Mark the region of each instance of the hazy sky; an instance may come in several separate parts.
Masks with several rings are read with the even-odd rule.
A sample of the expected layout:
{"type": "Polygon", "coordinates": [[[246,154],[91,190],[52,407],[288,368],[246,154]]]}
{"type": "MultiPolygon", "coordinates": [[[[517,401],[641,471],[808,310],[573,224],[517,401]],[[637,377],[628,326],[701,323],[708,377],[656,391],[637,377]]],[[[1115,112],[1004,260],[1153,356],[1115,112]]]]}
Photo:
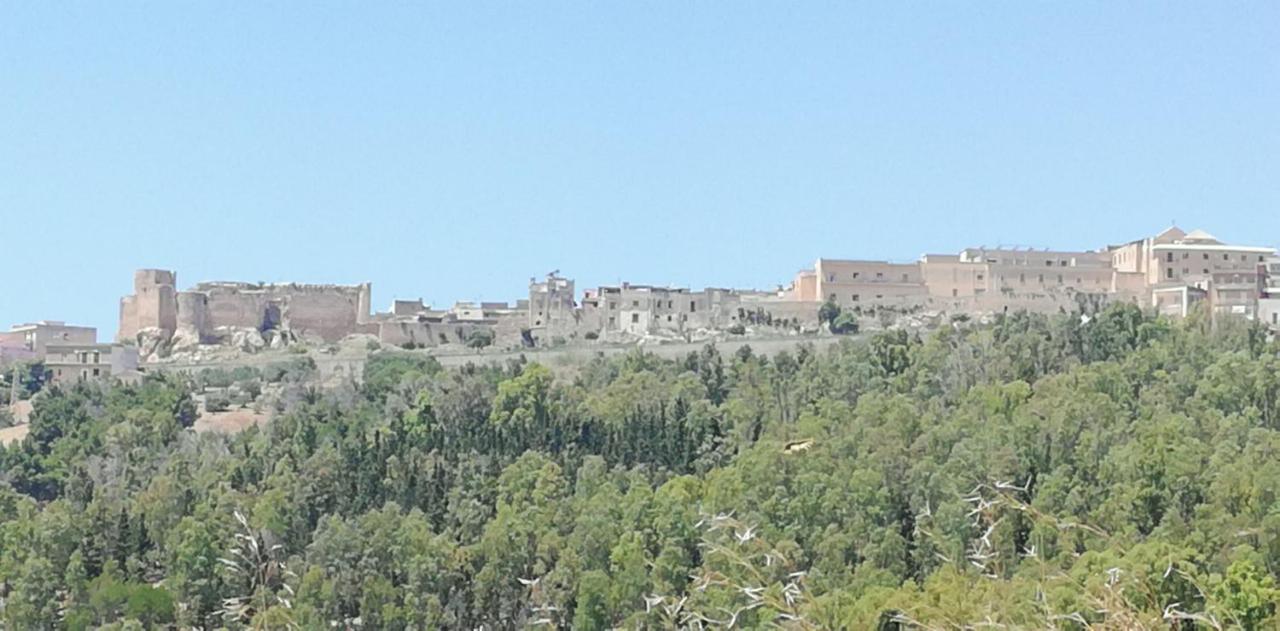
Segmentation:
{"type": "Polygon", "coordinates": [[[513,300],[525,294],[528,278],[558,268],[583,286],[620,281],[770,288],[820,256],[913,259],[921,253],[999,244],[1088,249],[1153,234],[1171,223],[1204,228],[1227,240],[1263,245],[1280,244],[1280,2],[838,2],[427,3],[122,2],[0,4],[0,252],[7,267],[0,290],[0,325],[41,318],[97,325],[103,338],[114,334],[119,296],[129,292],[135,267],[175,268],[182,288],[201,280],[373,282],[376,308],[398,298],[513,300]]]}

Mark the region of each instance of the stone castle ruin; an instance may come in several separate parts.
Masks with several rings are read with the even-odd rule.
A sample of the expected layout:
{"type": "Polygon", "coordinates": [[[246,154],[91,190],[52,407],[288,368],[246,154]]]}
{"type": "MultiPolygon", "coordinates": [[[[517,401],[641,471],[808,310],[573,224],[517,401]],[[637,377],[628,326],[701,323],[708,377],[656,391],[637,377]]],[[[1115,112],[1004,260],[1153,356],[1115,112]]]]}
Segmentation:
{"type": "Polygon", "coordinates": [[[175,271],[146,269],[135,272],[133,294],[121,298],[118,342],[138,345],[144,357],[154,359],[211,345],[253,350],[282,347],[297,341],[332,344],[354,334],[374,336],[380,343],[409,348],[464,346],[536,347],[562,344],[577,340],[632,341],[651,336],[689,339],[744,323],[785,322],[813,324],[817,307],[774,293],[711,288],[703,290],[625,284],[586,290],[580,303],[575,297],[575,282],[552,272],[544,280],[530,279],[527,298],[514,302],[460,302],[447,309],[435,309],[419,300],[394,300],[388,312],[371,313],[371,286],[367,283],[357,285],[259,284],[227,281],[203,282],[179,292],[175,271]]]}
{"type": "Polygon", "coordinates": [[[529,281],[527,297],[514,302],[460,302],[441,310],[417,300],[395,300],[387,312],[371,312],[371,284],[335,285],[202,282],[185,291],[177,291],[174,271],[146,269],[135,272],[134,293],[121,299],[118,341],[138,345],[144,358],[156,358],[209,345],[238,347],[250,351],[265,347],[279,348],[297,341],[332,344],[352,335],[369,335],[384,344],[408,348],[469,347],[534,348],[586,341],[625,342],[700,341],[722,334],[791,334],[819,330],[818,309],[824,302],[874,326],[920,326],[941,321],[942,314],[982,314],[1021,309],[1040,312],[1091,311],[1109,302],[1143,303],[1172,316],[1184,316],[1201,303],[1214,314],[1260,319],[1280,329],[1280,259],[1273,248],[1227,244],[1200,230],[1186,233],[1174,226],[1154,236],[1096,250],[1060,251],[1023,248],[968,248],[956,254],[927,254],[912,262],[818,259],[812,268],[799,271],[789,288],[766,291],[712,288],[702,290],[626,283],[581,290],[557,271],[529,281]]]}
{"type": "Polygon", "coordinates": [[[176,273],[167,270],[145,269],[135,272],[133,294],[121,299],[118,341],[135,341],[149,355],[163,348],[178,349],[207,344],[221,344],[247,347],[280,346],[299,339],[321,342],[335,342],[353,333],[374,331],[368,327],[372,287],[367,283],[356,285],[262,284],[236,282],[204,282],[184,291],[176,290],[176,273]]]}

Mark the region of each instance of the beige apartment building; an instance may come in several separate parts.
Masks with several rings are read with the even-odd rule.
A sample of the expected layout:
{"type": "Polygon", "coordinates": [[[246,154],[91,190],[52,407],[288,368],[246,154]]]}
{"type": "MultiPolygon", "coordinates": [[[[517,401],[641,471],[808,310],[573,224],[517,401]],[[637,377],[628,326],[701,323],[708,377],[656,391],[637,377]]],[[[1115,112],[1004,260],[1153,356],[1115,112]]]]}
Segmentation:
{"type": "Polygon", "coordinates": [[[0,345],[24,348],[32,353],[35,358],[43,358],[46,353],[46,347],[51,344],[91,344],[97,341],[96,327],[69,325],[61,321],[43,320],[38,322],[15,325],[8,332],[0,333],[0,345]]]}
{"type": "MultiPolygon", "coordinates": [[[[1014,308],[1047,309],[1068,307],[1084,296],[1107,301],[1123,300],[1151,305],[1163,313],[1179,316],[1189,313],[1196,303],[1205,302],[1214,315],[1254,317],[1264,309],[1260,266],[1275,254],[1275,248],[1226,244],[1200,229],[1187,233],[1174,226],[1154,236],[1098,250],[1064,251],[1017,248],[967,248],[956,254],[926,254],[914,263],[857,260],[819,259],[812,268],[797,273],[789,294],[796,301],[818,302],[832,300],[843,307],[916,306],[939,309],[987,309],[1014,308]]],[[[1267,313],[1280,327],[1280,279],[1276,290],[1267,294],[1267,313]]],[[[1271,277],[1280,278],[1279,264],[1271,277]]]]}
{"type": "Polygon", "coordinates": [[[107,378],[133,378],[138,376],[139,354],[137,347],[116,344],[76,343],[74,344],[49,344],[46,348],[44,358],[46,375],[51,383],[60,383],[107,378]]]}
{"type": "Polygon", "coordinates": [[[1172,227],[1153,237],[1131,242],[1111,249],[1112,263],[1118,273],[1141,276],[1144,286],[1150,293],[1150,304],[1160,312],[1169,315],[1186,316],[1197,303],[1206,302],[1212,316],[1233,316],[1251,319],[1262,315],[1264,322],[1268,317],[1260,313],[1261,281],[1265,276],[1266,262],[1275,255],[1275,248],[1226,244],[1204,230],[1194,230],[1188,233],[1176,227],[1172,227]]]}
{"type": "Polygon", "coordinates": [[[819,300],[835,302],[843,307],[854,307],[866,304],[892,304],[929,294],[921,272],[922,264],[917,262],[903,264],[881,261],[818,259],[813,270],[815,293],[819,300]]]}
{"type": "Polygon", "coordinates": [[[1111,252],[1112,264],[1117,271],[1141,274],[1149,287],[1192,283],[1215,274],[1256,274],[1260,264],[1275,253],[1275,248],[1224,244],[1212,235],[1200,230],[1185,233],[1176,227],[1172,227],[1154,237],[1133,242],[1114,248],[1111,252]]]}
{"type": "Polygon", "coordinates": [[[1086,293],[1112,293],[1117,287],[1108,253],[1092,251],[1056,251],[1006,248],[968,248],[957,254],[926,254],[914,263],[894,263],[882,261],[819,259],[812,270],[802,270],[793,282],[792,294],[797,300],[832,301],[843,307],[907,305],[949,305],[948,299],[964,300],[999,296],[1061,294],[1068,291],[1086,293]]]}

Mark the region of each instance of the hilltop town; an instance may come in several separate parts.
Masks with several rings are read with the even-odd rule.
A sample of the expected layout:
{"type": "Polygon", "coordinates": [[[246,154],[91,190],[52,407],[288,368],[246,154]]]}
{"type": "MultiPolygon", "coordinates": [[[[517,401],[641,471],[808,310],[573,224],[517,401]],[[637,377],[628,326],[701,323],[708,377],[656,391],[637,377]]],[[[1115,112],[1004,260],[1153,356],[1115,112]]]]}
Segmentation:
{"type": "Polygon", "coordinates": [[[747,337],[828,335],[835,313],[844,313],[845,331],[877,327],[932,326],[960,314],[978,316],[1020,310],[1039,312],[1090,312],[1115,301],[1137,304],[1171,317],[1184,317],[1201,308],[1212,317],[1245,318],[1280,327],[1280,261],[1274,248],[1224,243],[1205,231],[1171,227],[1153,236],[1092,250],[1051,250],[973,247],[954,254],[925,254],[912,263],[822,258],[796,274],[790,286],[771,291],[707,287],[701,290],[630,283],[586,289],[579,294],[573,280],[555,273],[529,280],[527,296],[510,303],[462,302],[440,309],[416,300],[394,300],[387,311],[373,311],[370,285],[265,284],[221,281],[200,283],[180,290],[176,271],[145,269],[134,273],[134,293],[120,299],[118,329],[112,342],[99,341],[96,329],[50,320],[18,325],[0,335],[0,363],[28,360],[43,361],[51,380],[136,376],[150,367],[194,356],[215,361],[219,357],[301,345],[329,345],[361,337],[373,345],[443,352],[491,348],[536,350],[560,346],[709,341],[731,336],[747,337]]]}

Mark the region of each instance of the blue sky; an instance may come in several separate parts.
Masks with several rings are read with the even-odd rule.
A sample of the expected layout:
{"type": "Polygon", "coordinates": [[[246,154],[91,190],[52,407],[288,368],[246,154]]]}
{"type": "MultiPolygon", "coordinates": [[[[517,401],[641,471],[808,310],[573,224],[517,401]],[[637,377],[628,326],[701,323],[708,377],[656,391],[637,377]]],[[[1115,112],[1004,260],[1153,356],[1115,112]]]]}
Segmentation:
{"type": "Polygon", "coordinates": [[[0,6],[0,243],[8,268],[0,295],[0,325],[40,318],[95,324],[109,338],[135,267],[175,268],[183,288],[199,280],[374,282],[375,307],[399,298],[503,300],[522,296],[528,278],[558,268],[584,286],[625,280],[662,284],[770,287],[820,256],[911,259],[923,252],[1002,243],[1061,248],[1096,247],[1155,233],[1170,223],[1205,228],[1226,240],[1276,246],[1280,234],[1280,2],[1220,2],[548,3],[126,3],[6,3],[0,6]]]}

